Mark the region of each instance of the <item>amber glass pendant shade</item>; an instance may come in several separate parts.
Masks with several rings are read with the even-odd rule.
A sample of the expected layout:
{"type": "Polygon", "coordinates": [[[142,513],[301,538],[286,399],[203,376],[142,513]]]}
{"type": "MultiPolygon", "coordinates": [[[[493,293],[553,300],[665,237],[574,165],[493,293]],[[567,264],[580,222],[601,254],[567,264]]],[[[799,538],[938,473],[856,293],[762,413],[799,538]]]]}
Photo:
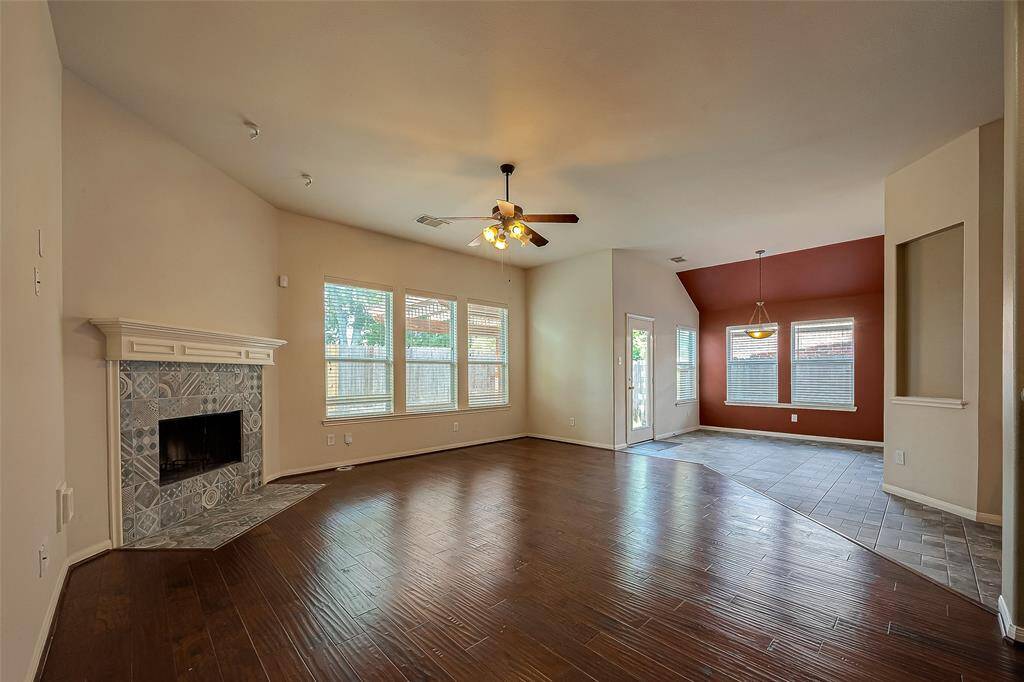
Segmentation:
{"type": "Polygon", "coordinates": [[[763,339],[771,337],[775,332],[775,328],[773,327],[769,316],[766,310],[763,298],[763,284],[762,257],[765,252],[763,249],[756,251],[758,262],[758,296],[759,300],[755,302],[755,309],[748,323],[750,327],[745,332],[750,338],[757,339],[763,339]]]}

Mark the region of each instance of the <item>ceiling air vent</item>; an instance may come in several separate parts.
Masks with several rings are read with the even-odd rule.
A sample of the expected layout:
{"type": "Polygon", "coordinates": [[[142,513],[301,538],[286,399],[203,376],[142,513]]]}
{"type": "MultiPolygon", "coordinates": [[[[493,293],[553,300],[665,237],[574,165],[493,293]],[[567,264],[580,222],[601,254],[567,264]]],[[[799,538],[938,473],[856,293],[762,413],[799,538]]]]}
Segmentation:
{"type": "Polygon", "coordinates": [[[421,215],[415,221],[419,223],[433,228],[438,229],[444,225],[450,224],[450,221],[445,220],[428,215],[421,215]]]}
{"type": "Polygon", "coordinates": [[[673,257],[669,258],[670,261],[674,263],[680,264],[686,262],[686,258],[682,256],[675,256],[677,257],[673,257]]]}

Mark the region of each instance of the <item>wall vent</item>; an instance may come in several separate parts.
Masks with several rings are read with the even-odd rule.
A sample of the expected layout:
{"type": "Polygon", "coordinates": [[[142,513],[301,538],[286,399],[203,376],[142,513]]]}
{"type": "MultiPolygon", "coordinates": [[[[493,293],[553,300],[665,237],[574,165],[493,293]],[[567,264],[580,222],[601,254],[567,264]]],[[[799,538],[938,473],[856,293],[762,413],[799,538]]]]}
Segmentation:
{"type": "Polygon", "coordinates": [[[671,262],[679,264],[684,262],[688,259],[682,256],[677,256],[675,257],[668,258],[671,262]]]}
{"type": "Polygon", "coordinates": [[[450,221],[445,220],[428,215],[421,215],[415,221],[419,223],[433,228],[438,229],[444,225],[450,224],[450,221]]]}

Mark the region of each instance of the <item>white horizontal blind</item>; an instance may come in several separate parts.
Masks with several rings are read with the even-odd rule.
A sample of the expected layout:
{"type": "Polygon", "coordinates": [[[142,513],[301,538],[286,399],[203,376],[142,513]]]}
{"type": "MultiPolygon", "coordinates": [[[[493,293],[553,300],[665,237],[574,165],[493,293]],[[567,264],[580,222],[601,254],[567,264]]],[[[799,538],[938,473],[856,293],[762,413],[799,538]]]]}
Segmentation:
{"type": "Polygon", "coordinates": [[[392,298],[391,291],[325,282],[324,288],[324,314],[326,381],[326,417],[354,417],[389,414],[393,411],[392,298]]]}
{"type": "Polygon", "coordinates": [[[413,295],[407,295],[405,301],[406,341],[406,411],[411,412],[456,410],[457,403],[456,301],[413,295]]]}
{"type": "Polygon", "coordinates": [[[852,318],[809,322],[795,322],[792,326],[792,402],[796,404],[852,406],[854,401],[854,339],[852,318]]]}
{"type": "Polygon", "coordinates": [[[695,400],[697,392],[696,385],[697,372],[696,355],[696,331],[680,327],[677,330],[677,393],[676,398],[677,402],[695,400]]]}
{"type": "Polygon", "coordinates": [[[778,402],[778,332],[765,339],[753,339],[745,333],[746,327],[728,327],[727,332],[727,401],[745,403],[770,404],[778,402]]]}
{"type": "Polygon", "coordinates": [[[508,313],[507,308],[470,303],[467,307],[468,361],[469,382],[468,401],[470,407],[499,406],[507,405],[509,401],[508,384],[508,350],[507,346],[508,326],[508,313]]]}

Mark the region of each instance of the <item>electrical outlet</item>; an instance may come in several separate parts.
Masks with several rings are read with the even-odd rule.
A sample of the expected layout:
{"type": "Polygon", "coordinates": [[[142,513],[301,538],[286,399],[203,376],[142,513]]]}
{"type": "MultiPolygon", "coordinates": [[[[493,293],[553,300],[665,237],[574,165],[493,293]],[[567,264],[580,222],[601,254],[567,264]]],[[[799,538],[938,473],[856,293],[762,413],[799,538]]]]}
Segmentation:
{"type": "Polygon", "coordinates": [[[344,436],[344,443],[347,445],[351,445],[353,442],[353,437],[352,433],[345,433],[344,436]]]}
{"type": "Polygon", "coordinates": [[[40,546],[38,550],[38,577],[43,577],[49,564],[48,552],[45,539],[44,541],[40,546]]]}
{"type": "Polygon", "coordinates": [[[332,433],[326,434],[326,446],[334,446],[336,443],[336,435],[332,433]]]}
{"type": "Polygon", "coordinates": [[[798,414],[792,412],[791,417],[791,422],[796,423],[798,422],[798,414]]]}
{"type": "Polygon", "coordinates": [[[906,454],[904,450],[894,450],[894,460],[895,464],[900,465],[906,465],[906,454]]]}
{"type": "Polygon", "coordinates": [[[569,420],[569,426],[573,428],[575,427],[575,421],[576,423],[575,417],[570,417],[569,420]]]}
{"type": "Polygon", "coordinates": [[[459,422],[455,421],[457,422],[453,422],[452,429],[453,432],[459,432],[459,422]]]}

